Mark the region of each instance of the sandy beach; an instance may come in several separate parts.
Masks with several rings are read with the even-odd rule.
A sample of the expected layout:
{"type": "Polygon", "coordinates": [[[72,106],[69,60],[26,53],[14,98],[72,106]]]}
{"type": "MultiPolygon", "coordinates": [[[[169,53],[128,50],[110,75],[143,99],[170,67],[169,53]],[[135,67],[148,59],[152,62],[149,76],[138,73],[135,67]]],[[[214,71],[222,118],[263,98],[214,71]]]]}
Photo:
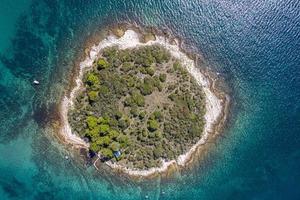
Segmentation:
{"type": "Polygon", "coordinates": [[[220,118],[224,110],[224,103],[221,98],[218,97],[211,88],[211,84],[208,77],[202,73],[195,65],[195,61],[189,58],[185,53],[181,51],[180,47],[176,44],[171,43],[168,39],[162,36],[156,36],[156,40],[152,40],[145,43],[141,43],[139,37],[139,33],[132,30],[127,30],[123,36],[119,38],[112,35],[103,40],[97,45],[92,46],[88,56],[84,61],[80,63],[80,69],[79,74],[76,80],[76,84],[69,96],[65,96],[61,105],[61,112],[62,126],[59,132],[66,142],[77,147],[89,148],[89,146],[85,141],[78,136],[72,133],[68,120],[68,115],[67,117],[68,110],[72,108],[74,99],[82,86],[82,77],[85,71],[91,67],[98,54],[100,53],[102,49],[112,46],[118,46],[120,49],[133,48],[141,46],[158,44],[163,46],[170,51],[171,55],[179,59],[189,72],[196,80],[198,84],[202,87],[206,98],[206,110],[205,119],[206,123],[203,132],[202,137],[189,151],[184,154],[179,156],[176,160],[166,161],[162,160],[163,166],[146,170],[132,169],[110,162],[105,163],[115,169],[120,170],[132,176],[149,176],[154,174],[166,172],[170,166],[175,165],[179,167],[184,167],[194,154],[198,148],[206,142],[210,134],[212,134],[214,130],[214,126],[220,121],[220,118]]]}

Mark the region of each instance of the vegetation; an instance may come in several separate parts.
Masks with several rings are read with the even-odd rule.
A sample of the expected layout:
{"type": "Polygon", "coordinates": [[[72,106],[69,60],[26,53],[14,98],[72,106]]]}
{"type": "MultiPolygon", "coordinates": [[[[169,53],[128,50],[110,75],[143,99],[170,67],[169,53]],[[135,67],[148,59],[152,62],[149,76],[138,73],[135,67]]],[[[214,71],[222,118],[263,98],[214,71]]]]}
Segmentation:
{"type": "Polygon", "coordinates": [[[171,56],[167,50],[160,46],[153,45],[132,49],[120,50],[114,47],[104,49],[92,69],[85,74],[83,78],[85,90],[77,96],[74,109],[69,111],[69,119],[73,132],[89,140],[91,150],[99,153],[104,159],[113,159],[123,165],[141,169],[159,166],[162,159],[168,160],[173,159],[185,152],[200,139],[204,124],[205,103],[201,89],[197,84],[193,77],[189,76],[185,68],[181,66],[180,62],[171,56]],[[113,157],[116,152],[121,152],[121,156],[117,158],[113,157]]]}

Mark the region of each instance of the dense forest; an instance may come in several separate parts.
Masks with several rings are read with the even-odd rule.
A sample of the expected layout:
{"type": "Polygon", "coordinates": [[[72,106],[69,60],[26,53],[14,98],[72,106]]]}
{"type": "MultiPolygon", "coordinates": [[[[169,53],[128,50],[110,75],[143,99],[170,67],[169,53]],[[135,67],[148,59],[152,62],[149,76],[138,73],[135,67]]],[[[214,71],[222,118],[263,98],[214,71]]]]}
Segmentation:
{"type": "Polygon", "coordinates": [[[74,108],[69,111],[69,121],[73,132],[88,140],[90,144],[90,150],[98,153],[106,160],[110,159],[125,166],[138,169],[145,169],[160,166],[162,159],[171,160],[184,153],[200,139],[204,127],[205,101],[203,91],[196,81],[180,63],[180,61],[172,57],[168,51],[162,46],[154,45],[122,50],[117,47],[110,47],[103,50],[91,69],[86,72],[83,77],[84,87],[79,93],[75,101],[74,108]]]}

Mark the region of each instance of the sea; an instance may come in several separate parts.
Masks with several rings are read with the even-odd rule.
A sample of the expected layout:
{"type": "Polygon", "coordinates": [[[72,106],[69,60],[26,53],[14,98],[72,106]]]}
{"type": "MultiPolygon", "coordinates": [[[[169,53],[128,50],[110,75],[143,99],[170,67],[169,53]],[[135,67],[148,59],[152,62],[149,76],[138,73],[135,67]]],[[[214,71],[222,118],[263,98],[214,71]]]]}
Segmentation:
{"type": "Polygon", "coordinates": [[[300,0],[292,0],[131,0],[0,0],[0,196],[0,200],[13,199],[64,199],[135,200],[139,199],[180,200],[221,200],[300,199],[300,0]],[[203,157],[191,167],[166,178],[159,177],[149,180],[134,180],[107,170],[101,173],[81,162],[53,136],[58,105],[78,64],[87,40],[97,31],[103,30],[110,26],[124,22],[143,27],[153,27],[169,32],[183,40],[185,47],[201,56],[203,64],[218,75],[231,99],[229,115],[225,128],[203,157]],[[35,78],[41,83],[38,87],[32,84],[35,78]]]}

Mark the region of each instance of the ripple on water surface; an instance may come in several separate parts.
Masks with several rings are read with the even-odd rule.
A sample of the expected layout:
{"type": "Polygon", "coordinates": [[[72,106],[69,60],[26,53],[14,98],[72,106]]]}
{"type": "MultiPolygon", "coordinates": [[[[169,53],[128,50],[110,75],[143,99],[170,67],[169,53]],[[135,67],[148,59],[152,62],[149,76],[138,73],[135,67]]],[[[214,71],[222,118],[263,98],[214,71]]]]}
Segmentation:
{"type": "Polygon", "coordinates": [[[32,2],[30,7],[19,2],[10,3],[1,0],[0,29],[5,31],[0,37],[1,52],[0,61],[0,125],[0,170],[0,196],[8,199],[28,197],[61,199],[65,198],[142,199],[147,195],[152,199],[238,199],[243,198],[254,199],[297,199],[300,195],[295,186],[299,185],[300,175],[299,139],[300,71],[298,70],[300,61],[299,46],[299,1],[257,1],[253,2],[209,1],[104,1],[51,1],[41,0],[32,2]],[[33,120],[34,112],[43,109],[50,111],[61,95],[74,60],[84,41],[95,27],[101,28],[122,20],[138,23],[142,25],[155,25],[161,28],[169,28],[177,35],[185,39],[187,46],[200,50],[206,62],[225,77],[233,92],[235,112],[230,127],[209,154],[207,159],[197,167],[170,181],[156,180],[144,184],[122,179],[118,181],[106,174],[98,175],[92,170],[83,170],[71,160],[64,160],[65,152],[48,138],[41,124],[33,120]],[[33,77],[40,77],[42,84],[40,88],[33,88],[31,82],[33,77]],[[19,12],[25,12],[21,18],[19,12]]]}

